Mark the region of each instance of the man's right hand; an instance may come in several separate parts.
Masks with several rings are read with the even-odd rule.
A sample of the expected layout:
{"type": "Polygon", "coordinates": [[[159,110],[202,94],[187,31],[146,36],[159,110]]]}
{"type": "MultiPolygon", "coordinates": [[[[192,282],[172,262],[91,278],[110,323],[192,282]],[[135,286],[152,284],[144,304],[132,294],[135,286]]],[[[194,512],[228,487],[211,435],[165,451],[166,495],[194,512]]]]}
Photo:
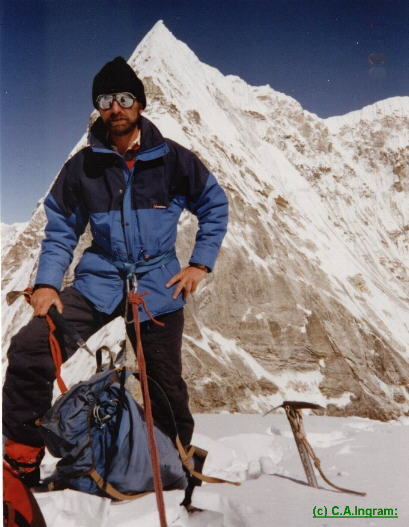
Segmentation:
{"type": "Polygon", "coordinates": [[[63,305],[60,299],[59,294],[52,288],[46,287],[42,287],[36,290],[35,290],[31,297],[31,304],[34,310],[34,316],[45,316],[48,312],[49,309],[53,304],[61,315],[63,311],[63,305]]]}

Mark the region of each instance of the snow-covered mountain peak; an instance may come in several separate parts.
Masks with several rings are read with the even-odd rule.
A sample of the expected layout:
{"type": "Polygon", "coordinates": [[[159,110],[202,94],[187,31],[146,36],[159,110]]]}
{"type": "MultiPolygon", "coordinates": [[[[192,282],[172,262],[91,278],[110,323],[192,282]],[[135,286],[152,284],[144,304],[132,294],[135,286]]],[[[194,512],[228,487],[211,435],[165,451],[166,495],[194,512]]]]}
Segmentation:
{"type": "Polygon", "coordinates": [[[164,66],[170,71],[175,68],[182,73],[184,65],[194,62],[199,63],[200,61],[190,48],[184,43],[176,38],[160,19],[147,34],[134,51],[129,60],[130,65],[134,67],[142,76],[146,75],[150,70],[153,72],[164,66]]]}
{"type": "Polygon", "coordinates": [[[155,23],[151,29],[145,36],[138,45],[131,56],[129,60],[131,61],[137,52],[139,48],[149,48],[159,50],[164,50],[170,46],[172,48],[179,43],[180,45],[184,45],[183,41],[179,41],[167,27],[162,19],[160,19],[155,23]]]}
{"type": "Polygon", "coordinates": [[[242,79],[235,75],[224,76],[219,70],[202,62],[187,45],[176,38],[166,27],[162,21],[158,21],[152,29],[140,43],[130,58],[129,62],[144,80],[148,98],[148,113],[150,103],[159,101],[160,105],[166,104],[164,97],[160,97],[161,93],[174,94],[181,101],[186,109],[197,107],[201,108],[200,117],[210,128],[219,126],[222,122],[225,128],[224,135],[234,141],[238,139],[237,134],[231,128],[229,122],[234,120],[234,114],[246,112],[257,114],[265,113],[268,107],[275,109],[282,106],[292,107],[299,111],[303,111],[299,103],[287,95],[277,92],[267,85],[256,87],[250,86],[242,79]],[[220,115],[221,111],[227,113],[230,119],[220,115]]]}
{"type": "MultiPolygon", "coordinates": [[[[129,61],[145,84],[148,99],[146,113],[165,135],[195,151],[228,191],[231,208],[229,229],[216,269],[188,305],[184,349],[185,369],[190,386],[194,410],[262,411],[287,399],[307,399],[327,406],[329,413],[389,419],[409,412],[409,325],[409,276],[408,271],[409,237],[408,98],[393,98],[348,115],[324,120],[303,109],[298,102],[266,85],[254,87],[235,75],[225,76],[215,68],[205,64],[159,20],[138,46],[129,61]]],[[[44,218],[40,206],[27,227],[3,258],[3,290],[20,289],[34,276],[44,218]]],[[[178,251],[183,265],[189,260],[196,228],[194,220],[188,215],[181,218],[178,251]]],[[[18,304],[4,311],[5,341],[29,316],[28,307],[18,304]]],[[[85,235],[72,265],[90,241],[85,235]]],[[[72,280],[73,267],[66,275],[66,284],[72,280]]]]}

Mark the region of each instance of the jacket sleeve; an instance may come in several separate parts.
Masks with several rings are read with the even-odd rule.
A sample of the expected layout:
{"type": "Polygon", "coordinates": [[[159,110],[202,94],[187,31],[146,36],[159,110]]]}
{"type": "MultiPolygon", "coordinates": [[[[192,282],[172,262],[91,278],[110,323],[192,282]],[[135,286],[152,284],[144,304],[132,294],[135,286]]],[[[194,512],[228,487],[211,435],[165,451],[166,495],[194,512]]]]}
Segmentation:
{"type": "Polygon", "coordinates": [[[198,230],[194,247],[189,263],[195,263],[204,265],[208,267],[210,271],[213,269],[217,257],[224,237],[227,231],[228,215],[228,201],[225,193],[218,183],[214,175],[210,173],[197,157],[191,154],[193,158],[190,162],[190,169],[187,175],[188,183],[187,208],[198,217],[198,230]]]}
{"type": "Polygon", "coordinates": [[[73,160],[69,160],[62,169],[44,203],[45,210],[48,221],[45,230],[45,237],[43,241],[35,284],[44,286],[48,285],[58,290],[60,290],[64,275],[73,258],[73,253],[80,236],[84,231],[88,221],[88,216],[81,201],[79,184],[75,181],[79,175],[75,173],[73,160]]]}

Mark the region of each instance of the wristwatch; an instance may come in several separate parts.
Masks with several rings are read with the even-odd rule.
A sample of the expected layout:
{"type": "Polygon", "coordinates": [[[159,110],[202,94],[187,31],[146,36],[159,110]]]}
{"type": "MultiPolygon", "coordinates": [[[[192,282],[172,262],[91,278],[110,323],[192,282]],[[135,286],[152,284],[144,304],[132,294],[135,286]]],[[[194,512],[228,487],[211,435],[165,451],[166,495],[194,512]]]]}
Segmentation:
{"type": "Polygon", "coordinates": [[[190,268],[191,267],[195,267],[204,271],[208,273],[210,272],[210,269],[206,266],[202,264],[194,263],[189,263],[190,268]]]}

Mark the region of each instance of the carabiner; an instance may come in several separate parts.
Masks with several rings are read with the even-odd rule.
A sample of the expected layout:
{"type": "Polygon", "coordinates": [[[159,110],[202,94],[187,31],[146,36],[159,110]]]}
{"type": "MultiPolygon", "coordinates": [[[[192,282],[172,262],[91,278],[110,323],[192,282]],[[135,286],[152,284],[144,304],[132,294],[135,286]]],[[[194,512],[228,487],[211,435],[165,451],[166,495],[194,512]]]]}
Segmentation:
{"type": "Polygon", "coordinates": [[[134,321],[133,316],[129,321],[128,317],[129,303],[129,294],[131,291],[135,293],[137,293],[137,278],[135,273],[129,273],[127,276],[126,281],[127,297],[125,305],[125,311],[124,318],[125,324],[130,324],[134,323],[134,321]]]}

